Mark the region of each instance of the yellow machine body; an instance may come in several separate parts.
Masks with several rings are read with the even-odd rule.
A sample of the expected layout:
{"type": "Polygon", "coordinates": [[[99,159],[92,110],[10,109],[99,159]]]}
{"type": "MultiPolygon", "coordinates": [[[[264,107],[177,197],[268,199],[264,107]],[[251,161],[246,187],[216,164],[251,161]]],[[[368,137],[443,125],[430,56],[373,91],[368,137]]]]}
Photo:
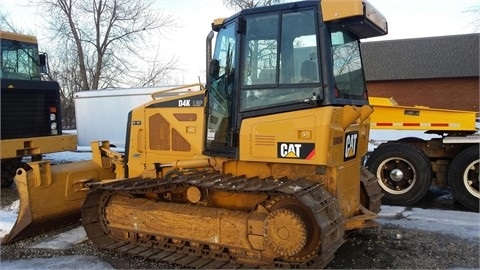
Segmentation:
{"type": "MultiPolygon", "coordinates": [[[[139,176],[150,177],[158,177],[154,164],[170,164],[174,161],[181,160],[190,160],[195,156],[202,155],[204,140],[205,109],[204,105],[205,91],[200,92],[201,85],[197,84],[195,85],[189,85],[178,88],[168,89],[161,92],[186,89],[195,89],[190,93],[182,95],[182,100],[188,100],[192,97],[196,97],[203,102],[200,106],[184,107],[178,106],[178,97],[168,97],[160,99],[155,99],[139,107],[131,112],[131,125],[129,126],[128,151],[128,159],[129,177],[135,177],[139,176]],[[157,107],[157,104],[163,104],[166,103],[173,103],[173,106],[168,106],[157,107]]],[[[153,93],[152,96],[160,94],[153,93]]]]}
{"type": "MultiPolygon", "coordinates": [[[[361,159],[367,152],[369,136],[369,122],[367,117],[372,111],[369,106],[359,107],[323,107],[246,119],[242,124],[240,132],[240,156],[238,161],[217,157],[209,157],[202,154],[205,130],[204,107],[160,107],[155,104],[178,102],[178,96],[150,102],[132,111],[128,153],[128,165],[129,177],[164,177],[172,168],[185,169],[203,167],[212,167],[226,174],[276,178],[286,177],[291,178],[304,177],[325,185],[327,189],[338,197],[345,215],[349,217],[358,213],[360,202],[360,177],[358,173],[361,159]],[[337,178],[346,179],[340,182],[337,178]],[[344,126],[349,127],[345,131],[344,126]]],[[[180,96],[183,100],[206,95],[204,91],[199,91],[180,96]]]]}
{"type": "MultiPolygon", "coordinates": [[[[323,183],[329,192],[336,196],[346,217],[350,217],[357,213],[360,202],[360,177],[358,173],[360,166],[360,158],[366,154],[368,138],[368,122],[361,122],[358,118],[350,124],[348,129],[344,130],[342,126],[343,119],[351,107],[336,108],[332,107],[325,107],[267,116],[245,120],[240,131],[240,162],[232,166],[232,172],[236,174],[259,175],[259,177],[269,177],[280,178],[284,176],[291,178],[303,177],[323,183]],[[343,181],[337,181],[340,177],[343,181]]],[[[356,117],[361,117],[359,112],[356,117]]]]}

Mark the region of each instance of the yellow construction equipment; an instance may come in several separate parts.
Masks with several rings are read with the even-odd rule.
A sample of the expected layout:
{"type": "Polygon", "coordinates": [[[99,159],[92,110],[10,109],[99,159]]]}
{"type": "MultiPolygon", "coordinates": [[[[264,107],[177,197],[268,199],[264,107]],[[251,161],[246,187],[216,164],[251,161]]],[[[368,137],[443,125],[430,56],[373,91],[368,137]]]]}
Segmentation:
{"type": "Polygon", "coordinates": [[[62,120],[60,96],[60,85],[56,82],[43,80],[43,76],[48,73],[48,62],[46,53],[39,53],[37,39],[33,36],[0,31],[0,71],[1,93],[1,139],[0,143],[1,163],[1,187],[5,188],[12,185],[17,168],[21,166],[23,157],[29,157],[33,160],[40,160],[43,154],[77,149],[76,135],[62,133],[62,120]]]}
{"type": "Polygon", "coordinates": [[[161,93],[153,93],[151,101],[132,110],[128,116],[125,155],[112,152],[108,142],[92,142],[93,161],[52,166],[47,162],[32,162],[29,169],[18,169],[16,178],[21,196],[21,205],[30,205],[19,218],[12,233],[6,236],[3,243],[12,242],[26,236],[17,226],[27,228],[30,224],[58,220],[75,213],[82,203],[82,222],[89,239],[102,248],[189,267],[214,268],[247,267],[318,268],[326,266],[344,241],[346,231],[373,226],[376,215],[380,210],[381,192],[377,179],[360,163],[367,151],[369,136],[369,116],[373,110],[368,104],[360,51],[359,39],[387,34],[386,19],[367,2],[360,0],[319,0],[292,3],[243,10],[229,18],[215,20],[207,40],[207,83],[168,91],[198,88],[185,94],[160,98],[161,93]],[[56,204],[42,207],[39,197],[32,196],[45,190],[56,204]],[[216,46],[211,45],[216,31],[216,46]]]}
{"type": "Polygon", "coordinates": [[[385,193],[383,199],[385,203],[399,205],[411,205],[422,199],[427,192],[431,185],[442,187],[449,187],[455,199],[467,208],[473,211],[479,211],[480,192],[479,187],[479,176],[480,166],[479,149],[480,137],[476,126],[479,112],[431,108],[422,106],[401,106],[392,98],[369,97],[370,103],[375,112],[371,115],[371,128],[382,130],[411,131],[423,131],[438,137],[427,140],[410,136],[382,143],[369,155],[366,165],[380,180],[380,185],[385,193]]]}

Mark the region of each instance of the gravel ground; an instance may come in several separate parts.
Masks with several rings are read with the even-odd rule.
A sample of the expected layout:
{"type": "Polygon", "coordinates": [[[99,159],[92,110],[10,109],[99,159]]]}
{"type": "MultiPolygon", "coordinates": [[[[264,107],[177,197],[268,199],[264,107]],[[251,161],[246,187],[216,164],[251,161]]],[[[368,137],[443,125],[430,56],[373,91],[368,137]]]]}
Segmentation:
{"type": "MultiPolygon", "coordinates": [[[[366,229],[349,234],[346,241],[335,254],[335,259],[326,267],[332,269],[399,269],[478,269],[480,265],[479,243],[443,234],[403,228],[387,224],[375,229],[366,229]]],[[[127,255],[122,255],[107,251],[99,250],[87,240],[66,250],[31,249],[27,248],[34,244],[48,239],[52,236],[79,226],[79,223],[71,226],[12,244],[1,246],[1,261],[35,258],[48,258],[57,256],[76,255],[95,256],[100,258],[116,269],[172,269],[172,265],[149,261],[127,255]]],[[[16,193],[12,188],[1,190],[1,207],[7,206],[16,198],[16,193]]]]}

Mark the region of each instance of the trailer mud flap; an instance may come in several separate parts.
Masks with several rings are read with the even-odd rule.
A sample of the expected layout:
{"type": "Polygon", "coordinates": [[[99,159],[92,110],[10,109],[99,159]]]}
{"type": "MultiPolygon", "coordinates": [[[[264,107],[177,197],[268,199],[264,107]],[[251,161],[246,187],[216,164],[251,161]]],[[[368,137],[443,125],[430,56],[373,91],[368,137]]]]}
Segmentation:
{"type": "Polygon", "coordinates": [[[79,221],[81,207],[88,191],[84,184],[88,182],[98,181],[115,178],[113,167],[106,168],[102,168],[92,161],[83,161],[52,166],[48,161],[29,162],[29,170],[18,169],[15,177],[15,181],[19,194],[20,205],[17,219],[11,231],[2,239],[2,244],[10,243],[50,230],[74,223],[79,221]]]}

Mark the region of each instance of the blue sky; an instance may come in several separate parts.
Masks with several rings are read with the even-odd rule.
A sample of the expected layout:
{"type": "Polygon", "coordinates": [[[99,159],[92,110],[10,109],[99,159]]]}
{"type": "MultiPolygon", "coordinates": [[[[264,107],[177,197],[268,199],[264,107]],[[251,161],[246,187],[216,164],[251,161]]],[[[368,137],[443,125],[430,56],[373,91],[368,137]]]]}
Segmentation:
{"type": "MultiPolygon", "coordinates": [[[[472,31],[471,22],[474,17],[472,13],[467,11],[475,6],[480,7],[480,0],[367,0],[372,4],[386,16],[389,22],[390,32],[388,39],[406,38],[439,35],[446,35],[468,33],[472,31]]],[[[223,4],[223,0],[156,0],[155,6],[168,12],[179,18],[180,23],[185,27],[191,29],[198,29],[199,31],[208,32],[210,24],[204,25],[203,20],[210,21],[214,18],[228,16],[236,11],[226,8],[223,4]]],[[[28,6],[29,0],[3,0],[0,4],[0,8],[3,12],[10,13],[10,17],[15,25],[20,25],[26,29],[37,29],[42,23],[41,15],[35,14],[36,8],[28,6]],[[33,14],[31,17],[26,14],[33,14]]],[[[479,13],[476,17],[480,17],[479,13]]]]}
{"type": "MultiPolygon", "coordinates": [[[[387,18],[389,27],[389,35],[382,37],[369,39],[365,41],[412,38],[473,33],[475,28],[472,24],[475,16],[472,12],[467,12],[474,7],[480,7],[480,0],[367,0],[372,4],[387,18]]],[[[175,31],[170,31],[159,41],[161,49],[168,56],[174,55],[178,57],[180,69],[176,75],[179,79],[178,84],[198,83],[198,76],[205,77],[205,42],[206,36],[210,30],[210,25],[213,19],[220,17],[226,17],[233,14],[236,10],[226,8],[221,0],[156,0],[155,6],[174,16],[179,26],[175,31]]],[[[11,20],[14,24],[39,37],[40,47],[42,43],[40,27],[42,23],[42,17],[36,11],[35,7],[28,7],[28,0],[1,0],[0,9],[4,13],[8,13],[11,20]]],[[[475,17],[480,18],[480,13],[475,17]]]]}
{"type": "Polygon", "coordinates": [[[369,0],[387,19],[389,27],[389,34],[381,39],[398,39],[422,37],[450,35],[472,33],[475,28],[472,23],[475,18],[480,18],[480,12],[476,15],[468,11],[475,7],[480,8],[480,0],[369,0]]]}

